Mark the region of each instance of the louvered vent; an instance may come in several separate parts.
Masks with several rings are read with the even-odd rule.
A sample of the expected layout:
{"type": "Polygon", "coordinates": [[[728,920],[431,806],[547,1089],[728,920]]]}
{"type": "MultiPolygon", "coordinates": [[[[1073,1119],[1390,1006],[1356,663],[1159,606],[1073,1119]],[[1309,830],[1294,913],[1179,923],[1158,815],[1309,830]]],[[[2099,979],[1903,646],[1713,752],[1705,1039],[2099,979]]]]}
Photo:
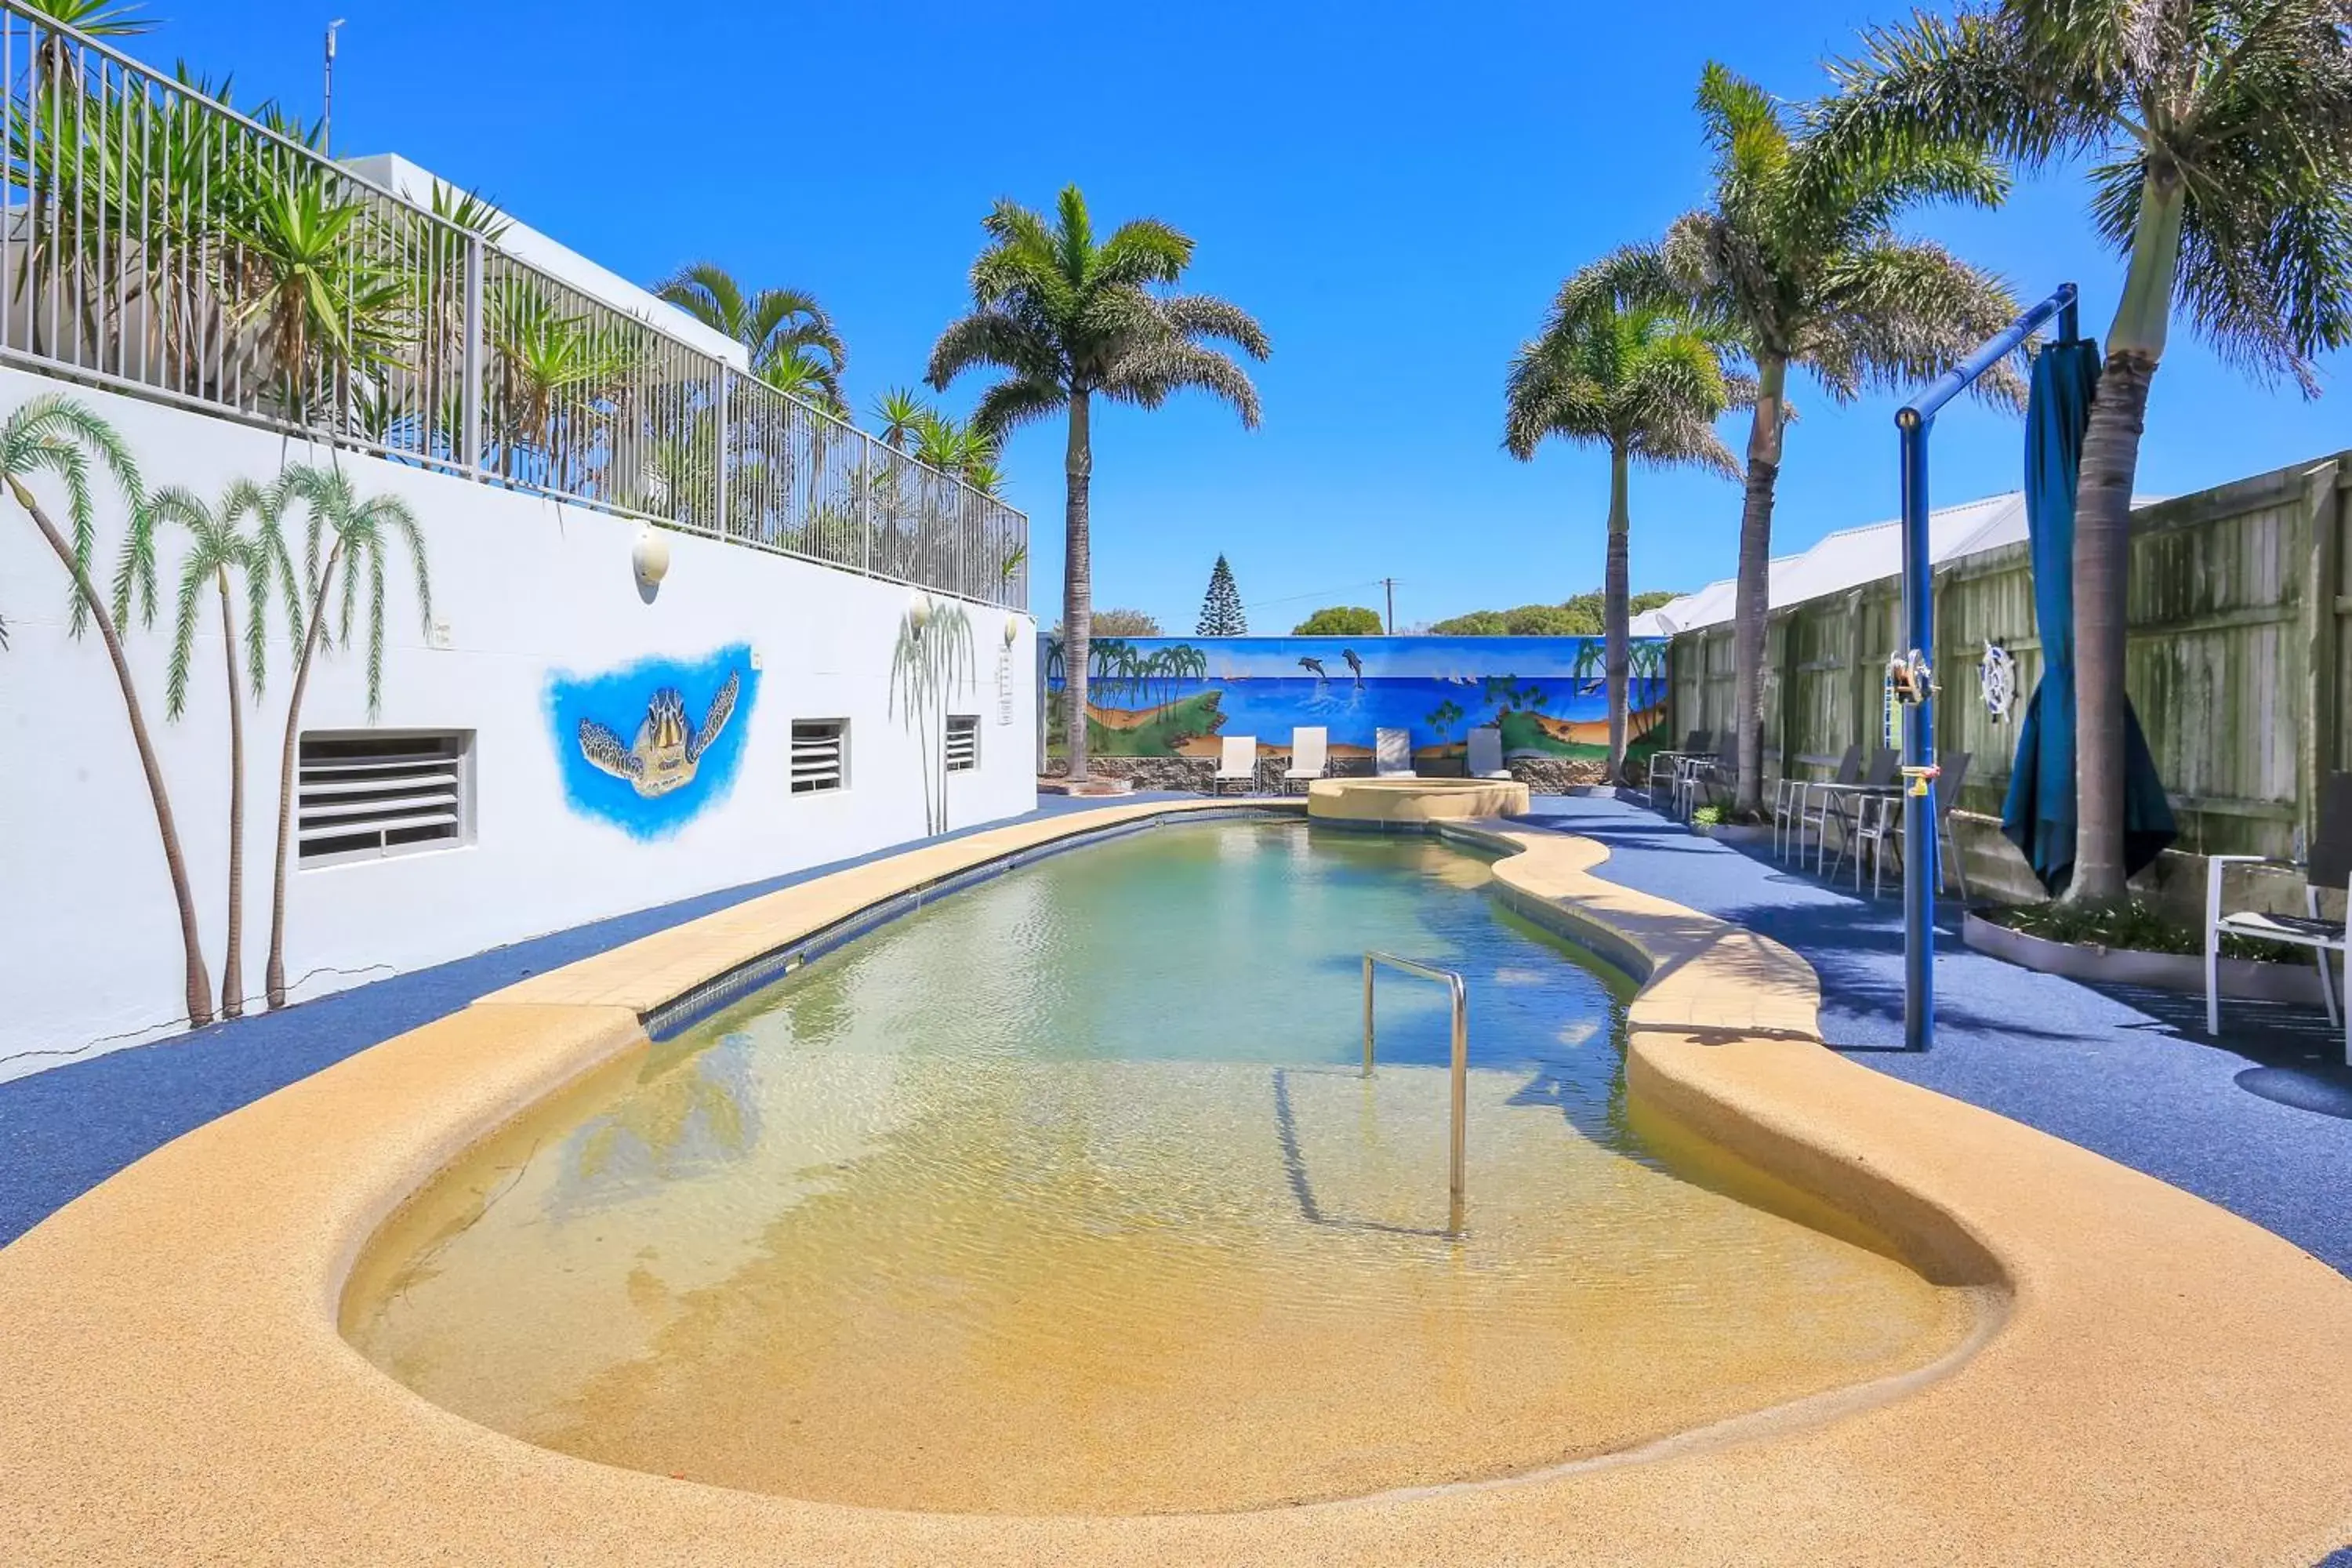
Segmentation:
{"type": "Polygon", "coordinates": [[[972,771],[977,765],[979,743],[979,720],[977,716],[950,716],[946,719],[945,742],[945,768],[947,772],[972,771]]]}
{"type": "Polygon", "coordinates": [[[847,763],[846,720],[824,720],[820,721],[795,721],[792,727],[792,793],[798,794],[836,790],[844,788],[847,763]]]}
{"type": "Polygon", "coordinates": [[[300,738],[297,835],[299,858],[305,862],[379,857],[462,843],[469,816],[470,732],[364,732],[306,733],[300,738]]]}

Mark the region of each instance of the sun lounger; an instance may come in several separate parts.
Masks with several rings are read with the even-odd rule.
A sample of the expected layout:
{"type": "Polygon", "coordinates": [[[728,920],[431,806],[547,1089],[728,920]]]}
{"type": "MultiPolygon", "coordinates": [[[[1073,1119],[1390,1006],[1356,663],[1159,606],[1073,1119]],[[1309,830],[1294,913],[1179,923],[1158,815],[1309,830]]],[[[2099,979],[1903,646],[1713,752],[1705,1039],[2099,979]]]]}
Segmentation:
{"type": "Polygon", "coordinates": [[[1491,779],[1511,777],[1503,755],[1499,727],[1486,726],[1472,729],[1467,735],[1467,774],[1474,778],[1491,779]]]}
{"type": "Polygon", "coordinates": [[[1412,761],[1409,730],[1402,728],[1378,728],[1376,731],[1375,772],[1378,777],[1416,777],[1412,761]]]}
{"type": "Polygon", "coordinates": [[[1318,726],[1297,728],[1293,734],[1291,764],[1283,776],[1286,784],[1308,782],[1324,777],[1328,771],[1328,729],[1318,726]]]}
{"type": "Polygon", "coordinates": [[[1254,792],[1256,784],[1257,742],[1254,735],[1225,735],[1221,738],[1221,752],[1216,770],[1213,775],[1211,795],[1218,795],[1225,784],[1236,783],[1244,786],[1245,792],[1254,792]]]}

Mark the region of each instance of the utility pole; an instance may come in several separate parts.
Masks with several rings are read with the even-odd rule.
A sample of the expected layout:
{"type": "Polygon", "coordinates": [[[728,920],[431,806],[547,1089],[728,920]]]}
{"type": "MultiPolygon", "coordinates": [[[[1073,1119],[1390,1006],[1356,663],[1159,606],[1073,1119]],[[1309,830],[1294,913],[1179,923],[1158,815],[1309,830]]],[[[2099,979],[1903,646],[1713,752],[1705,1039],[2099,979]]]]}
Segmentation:
{"type": "Polygon", "coordinates": [[[1381,580],[1386,592],[1386,616],[1385,620],[1386,635],[1394,636],[1393,591],[1396,580],[1392,578],[1384,578],[1381,580]]]}
{"type": "Polygon", "coordinates": [[[345,18],[336,18],[329,24],[325,33],[321,134],[322,153],[331,158],[331,130],[332,79],[337,49],[337,30],[347,22],[345,18]]]}

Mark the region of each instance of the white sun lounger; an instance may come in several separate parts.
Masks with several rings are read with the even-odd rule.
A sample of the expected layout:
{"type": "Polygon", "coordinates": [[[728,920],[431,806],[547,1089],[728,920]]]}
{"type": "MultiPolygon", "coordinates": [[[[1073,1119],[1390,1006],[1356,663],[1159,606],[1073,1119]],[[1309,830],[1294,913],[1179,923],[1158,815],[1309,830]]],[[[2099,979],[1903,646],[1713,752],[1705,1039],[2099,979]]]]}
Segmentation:
{"type": "Polygon", "coordinates": [[[1256,778],[1257,740],[1253,735],[1225,735],[1221,738],[1221,753],[1212,781],[1212,795],[1218,794],[1226,783],[1240,783],[1248,791],[1255,792],[1256,778]]]}
{"type": "Polygon", "coordinates": [[[1410,731],[1403,728],[1378,728],[1376,731],[1376,775],[1381,777],[1415,777],[1410,742],[1410,731]]]}
{"type": "Polygon", "coordinates": [[[1499,727],[1485,726],[1469,730],[1467,737],[1467,773],[1470,777],[1485,779],[1507,778],[1511,776],[1504,759],[1499,727]]]}
{"type": "Polygon", "coordinates": [[[1284,776],[1286,784],[1307,782],[1324,777],[1328,771],[1328,730],[1324,727],[1303,727],[1293,730],[1292,763],[1284,776]]]}

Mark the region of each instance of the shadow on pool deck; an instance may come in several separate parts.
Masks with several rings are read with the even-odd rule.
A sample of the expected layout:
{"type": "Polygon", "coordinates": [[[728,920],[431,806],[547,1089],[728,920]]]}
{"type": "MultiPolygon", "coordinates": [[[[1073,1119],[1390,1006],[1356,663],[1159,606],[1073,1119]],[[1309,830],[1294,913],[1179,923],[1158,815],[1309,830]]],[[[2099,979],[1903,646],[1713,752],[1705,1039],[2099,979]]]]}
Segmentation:
{"type": "Polygon", "coordinates": [[[1529,823],[1590,836],[1612,848],[1597,875],[1763,931],[1804,955],[1822,976],[1823,1037],[1866,1065],[2021,1121],[2185,1188],[2274,1231],[2340,1270],[2352,1274],[2352,1075],[2341,1064],[2342,1037],[2317,1009],[2234,1002],[2225,1010],[2222,1040],[2204,1035],[2202,998],[2137,987],[2095,987],[2021,969],[1963,947],[1957,933],[1958,906],[1939,907],[1935,976],[1938,1019],[1934,1048],[1922,1055],[1902,1050],[1903,942],[1899,900],[1855,895],[1774,861],[1767,846],[1748,852],[1701,837],[1627,801],[1544,797],[1529,823]]]}

